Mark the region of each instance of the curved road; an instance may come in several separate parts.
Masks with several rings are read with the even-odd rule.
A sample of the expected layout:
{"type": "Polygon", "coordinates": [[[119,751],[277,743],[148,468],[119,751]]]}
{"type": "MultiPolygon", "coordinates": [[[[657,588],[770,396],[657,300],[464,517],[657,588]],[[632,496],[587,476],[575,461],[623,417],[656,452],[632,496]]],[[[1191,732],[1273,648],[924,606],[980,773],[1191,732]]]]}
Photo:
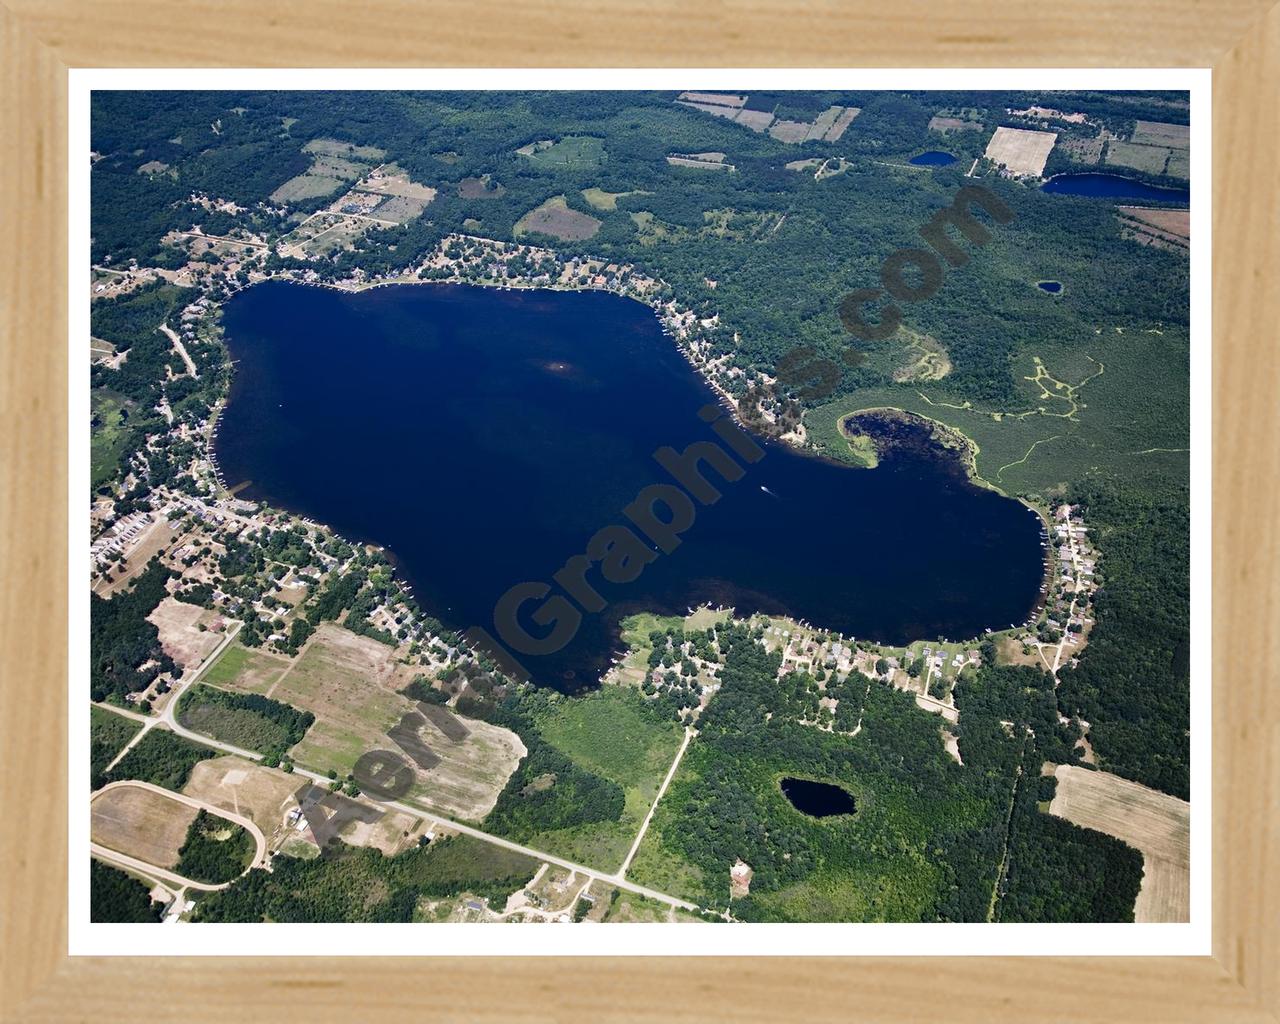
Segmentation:
{"type": "MultiPolygon", "coordinates": [[[[267,851],[267,840],[260,828],[248,818],[174,791],[149,783],[138,780],[120,780],[95,791],[91,798],[91,804],[108,791],[124,788],[139,788],[210,813],[242,827],[253,837],[255,844],[255,855],[243,874],[265,863],[267,851]]],[[[162,880],[206,891],[214,891],[228,887],[230,882],[218,884],[202,883],[182,876],[172,871],[91,842],[91,851],[100,858],[113,860],[131,868],[151,874],[162,880]]]]}
{"type": "MultiPolygon", "coordinates": [[[[624,870],[611,873],[579,864],[511,841],[441,815],[427,807],[393,801],[369,801],[373,806],[397,810],[418,818],[425,817],[455,831],[543,862],[553,864],[669,905],[694,912],[699,909],[695,904],[626,880],[624,870]]],[[[175,710],[182,693],[203,674],[205,668],[213,662],[240,630],[238,622],[236,629],[230,630],[220,645],[193,671],[187,673],[174,687],[160,716],[147,718],[132,712],[128,716],[147,723],[129,746],[133,745],[151,727],[160,723],[175,733],[202,745],[259,763],[264,755],[216,740],[182,726],[176,719],[175,710]]],[[[294,773],[327,788],[331,781],[328,776],[294,765],[294,773]]],[[[223,817],[231,817],[230,813],[218,808],[207,808],[223,817]]],[[[183,798],[183,794],[161,789],[164,794],[183,798]]],[[[679,752],[681,756],[690,737],[686,734],[686,741],[679,752]]],[[[122,709],[106,705],[110,710],[118,712],[122,709]]],[[[666,781],[674,774],[674,763],[666,781]]],[[[627,859],[629,865],[634,848],[627,859]]],[[[656,802],[650,809],[651,818],[656,802]]]]}

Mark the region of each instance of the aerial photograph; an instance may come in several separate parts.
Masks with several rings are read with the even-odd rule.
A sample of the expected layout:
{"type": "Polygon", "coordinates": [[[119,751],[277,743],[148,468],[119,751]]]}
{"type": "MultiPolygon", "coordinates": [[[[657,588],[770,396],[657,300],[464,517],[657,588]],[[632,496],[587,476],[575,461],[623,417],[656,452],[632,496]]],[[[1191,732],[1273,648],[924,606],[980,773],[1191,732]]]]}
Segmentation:
{"type": "Polygon", "coordinates": [[[88,844],[71,853],[88,873],[90,923],[1178,923],[1191,919],[1191,102],[1187,91],[717,91],[93,91],[89,111],[89,266],[74,299],[89,306],[88,478],[89,605],[88,730],[88,844]]]}

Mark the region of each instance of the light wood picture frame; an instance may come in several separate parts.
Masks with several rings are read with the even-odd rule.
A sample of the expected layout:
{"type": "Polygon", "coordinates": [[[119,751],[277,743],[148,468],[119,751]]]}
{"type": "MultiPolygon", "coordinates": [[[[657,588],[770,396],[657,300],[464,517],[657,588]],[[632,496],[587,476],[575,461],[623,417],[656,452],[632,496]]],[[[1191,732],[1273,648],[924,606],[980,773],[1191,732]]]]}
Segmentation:
{"type": "Polygon", "coordinates": [[[888,7],[866,2],[688,7],[663,0],[637,8],[558,1],[543,7],[374,0],[368,4],[145,1],[91,4],[78,0],[7,0],[0,8],[0,79],[3,83],[3,291],[0,295],[0,646],[4,677],[0,710],[0,1018],[6,1021],[257,1020],[657,1021],[756,1020],[1141,1021],[1280,1021],[1280,688],[1269,670],[1280,610],[1278,481],[1280,364],[1272,354],[1280,301],[1272,276],[1280,262],[1280,142],[1274,129],[1280,86],[1280,7],[1267,0],[1109,4],[1090,1],[1022,8],[980,0],[943,5],[911,0],[888,7]],[[67,601],[68,597],[67,378],[67,98],[70,67],[309,66],[1134,67],[1213,67],[1213,494],[1213,956],[1191,958],[541,959],[378,959],[310,958],[72,958],[67,955],[67,601]]]}

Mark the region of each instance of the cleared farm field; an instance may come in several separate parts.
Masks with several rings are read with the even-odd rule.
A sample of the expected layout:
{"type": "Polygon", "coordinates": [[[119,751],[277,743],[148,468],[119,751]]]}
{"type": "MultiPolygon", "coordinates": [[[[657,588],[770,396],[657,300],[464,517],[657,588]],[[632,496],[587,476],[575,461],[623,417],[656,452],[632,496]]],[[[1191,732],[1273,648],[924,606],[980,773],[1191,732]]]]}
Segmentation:
{"type": "Polygon", "coordinates": [[[1077,825],[1109,834],[1139,850],[1144,856],[1144,877],[1135,907],[1135,922],[1183,922],[1189,920],[1190,883],[1189,868],[1189,803],[1109,773],[1063,765],[1056,768],[1057,789],[1048,811],[1077,825]]]}
{"type": "Polygon", "coordinates": [[[411,180],[408,175],[393,164],[372,173],[357,185],[358,193],[373,196],[377,195],[389,197],[377,208],[376,217],[401,224],[418,217],[437,195],[436,189],[411,180]]]}
{"type": "Polygon", "coordinates": [[[148,789],[130,786],[120,786],[104,792],[94,798],[91,805],[91,840],[102,846],[161,868],[171,868],[177,861],[189,827],[197,814],[197,809],[148,789]]]}
{"type": "Polygon", "coordinates": [[[359,179],[371,165],[385,156],[385,152],[374,147],[364,147],[333,139],[316,139],[306,144],[302,151],[312,156],[312,165],[307,171],[283,183],[272,193],[271,198],[275,202],[286,203],[330,196],[343,187],[359,179]]]}
{"type": "Polygon", "coordinates": [[[679,95],[678,100],[683,102],[714,105],[741,108],[747,101],[747,95],[687,91],[679,95]]]}
{"type": "Polygon", "coordinates": [[[720,152],[703,152],[705,153],[681,154],[673,154],[666,157],[667,162],[675,166],[680,166],[716,170],[734,170],[733,165],[725,162],[726,153],[720,152]]]}
{"type": "Polygon", "coordinates": [[[329,138],[321,138],[310,141],[303,148],[303,152],[350,159],[368,163],[377,162],[386,156],[386,151],[372,146],[361,146],[340,140],[329,138]]]}
{"type": "Polygon", "coordinates": [[[1182,125],[1138,120],[1130,139],[1132,143],[1145,145],[1162,146],[1177,149],[1189,150],[1189,125],[1182,125]]]}
{"type": "Polygon", "coordinates": [[[1190,236],[1190,211],[1159,208],[1127,207],[1117,207],[1117,212],[1124,224],[1136,231],[1149,234],[1156,238],[1184,247],[1190,236]]]}
{"type": "Polygon", "coordinates": [[[277,188],[271,195],[272,201],[285,204],[309,199],[326,197],[334,194],[347,183],[344,179],[316,174],[304,173],[288,180],[277,188]]]}
{"type": "Polygon", "coordinates": [[[955,131],[972,130],[979,130],[983,127],[982,122],[959,117],[936,115],[929,122],[928,127],[930,131],[936,131],[945,135],[955,131]]]}
{"type": "Polygon", "coordinates": [[[768,129],[770,136],[784,143],[791,144],[802,142],[807,138],[811,126],[807,123],[803,122],[784,120],[778,120],[768,129]]]}
{"type": "Polygon", "coordinates": [[[585,240],[595,236],[601,225],[601,221],[587,214],[570,209],[564,196],[550,198],[540,206],[525,214],[514,226],[513,233],[518,238],[529,233],[536,232],[567,241],[585,240]]]}
{"type": "Polygon", "coordinates": [[[766,130],[773,121],[774,115],[769,111],[750,110],[743,108],[737,115],[735,122],[758,133],[766,130]]]}
{"type": "Polygon", "coordinates": [[[432,710],[429,718],[415,702],[395,692],[409,682],[415,671],[394,661],[394,651],[385,645],[328,624],[321,627],[302,655],[271,693],[272,698],[313,713],[317,717],[303,741],[291,750],[296,762],[322,772],[332,769],[345,776],[362,754],[375,749],[398,749],[392,733],[422,749],[431,766],[417,768],[417,782],[406,799],[461,819],[478,820],[488,813],[527,749],[514,732],[485,722],[456,716],[446,709],[432,710]]]}
{"type": "Polygon", "coordinates": [[[498,199],[506,192],[505,186],[492,182],[490,176],[486,175],[480,178],[465,178],[460,181],[457,187],[457,193],[460,198],[467,199],[498,199]]]}
{"type": "Polygon", "coordinates": [[[1122,166],[1152,174],[1163,174],[1170,154],[1170,149],[1155,146],[1143,145],[1113,140],[1108,144],[1105,162],[1107,166],[1122,166]]]}
{"type": "Polygon", "coordinates": [[[1057,133],[1005,127],[1001,126],[996,129],[985,151],[985,156],[994,162],[1005,167],[1015,175],[1040,176],[1057,138],[1057,133]]]}
{"type": "Polygon", "coordinates": [[[861,112],[861,108],[849,107],[840,112],[825,134],[825,140],[831,142],[838,141],[855,119],[861,112]]]}
{"type": "Polygon", "coordinates": [[[678,104],[715,116],[726,118],[732,120],[738,115],[738,109],[734,107],[703,103],[677,100],[678,104]]]}
{"type": "Polygon", "coordinates": [[[265,694],[287,669],[290,663],[287,659],[247,648],[238,643],[232,643],[209,669],[201,676],[201,682],[249,693],[265,694]]]}
{"type": "Polygon", "coordinates": [[[519,148],[516,152],[529,160],[530,164],[539,169],[574,170],[590,169],[602,163],[605,158],[603,139],[589,136],[567,136],[559,141],[543,140],[519,148]]]}

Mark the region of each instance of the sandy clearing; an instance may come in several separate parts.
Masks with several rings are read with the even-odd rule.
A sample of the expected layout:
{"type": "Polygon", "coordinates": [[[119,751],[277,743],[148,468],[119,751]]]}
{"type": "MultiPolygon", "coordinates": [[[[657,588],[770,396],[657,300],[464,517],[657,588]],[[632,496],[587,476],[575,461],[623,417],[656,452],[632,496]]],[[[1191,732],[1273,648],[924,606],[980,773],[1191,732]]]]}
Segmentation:
{"type": "Polygon", "coordinates": [[[1013,174],[1036,176],[1042,175],[1045,164],[1057,138],[1057,133],[1002,127],[996,129],[985,151],[985,157],[1005,167],[1013,174]]]}
{"type": "Polygon", "coordinates": [[[161,868],[172,868],[176,863],[189,827],[197,814],[197,809],[150,790],[132,786],[122,786],[104,791],[93,799],[91,806],[91,840],[99,845],[161,868]]]}
{"type": "Polygon", "coordinates": [[[146,618],[159,629],[161,646],[168,655],[185,670],[204,661],[217,647],[224,637],[224,632],[213,627],[222,618],[216,613],[198,606],[179,601],[172,597],[165,597],[146,618]],[[202,631],[198,628],[202,623],[207,627],[202,631]]]}
{"type": "Polygon", "coordinates": [[[239,757],[229,755],[202,761],[196,764],[187,783],[183,788],[184,794],[211,806],[251,819],[268,837],[281,824],[287,811],[298,804],[295,795],[297,791],[310,785],[308,780],[251,762],[239,757]]]}

